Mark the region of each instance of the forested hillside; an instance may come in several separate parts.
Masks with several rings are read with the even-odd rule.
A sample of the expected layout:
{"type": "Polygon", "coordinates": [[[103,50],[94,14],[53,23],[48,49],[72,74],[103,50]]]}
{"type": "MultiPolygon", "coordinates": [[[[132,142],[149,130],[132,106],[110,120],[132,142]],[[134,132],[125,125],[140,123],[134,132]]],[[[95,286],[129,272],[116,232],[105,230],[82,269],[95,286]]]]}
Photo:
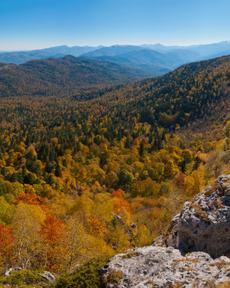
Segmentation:
{"type": "MultiPolygon", "coordinates": [[[[32,270],[29,278],[34,285],[41,280],[36,274],[41,270],[48,270],[59,276],[65,273],[75,273],[70,276],[61,277],[55,287],[98,287],[98,269],[105,258],[132,247],[150,244],[154,238],[167,229],[170,220],[185,200],[189,199],[220,174],[229,172],[230,130],[229,114],[230,100],[229,88],[230,74],[230,56],[208,61],[186,65],[162,77],[95,91],[78,92],[70,97],[10,97],[10,89],[8,96],[0,98],[0,252],[2,273],[10,267],[19,267],[32,270]]],[[[0,278],[0,283],[14,283],[25,276],[24,272],[17,272],[15,278],[0,278]]],[[[22,67],[33,74],[33,62],[22,67]]],[[[42,64],[37,74],[43,81],[42,64]]],[[[56,85],[67,85],[53,80],[56,85]]]]}
{"type": "MultiPolygon", "coordinates": [[[[162,127],[173,131],[176,127],[190,125],[195,119],[203,119],[213,116],[219,116],[214,114],[215,110],[226,112],[227,107],[224,102],[228,101],[230,82],[230,55],[212,60],[185,65],[166,75],[159,78],[146,80],[105,90],[100,93],[93,94],[95,98],[95,105],[100,105],[109,110],[110,116],[112,113],[112,119],[118,119],[109,123],[113,126],[118,122],[123,127],[130,127],[130,123],[140,122],[149,124],[153,127],[162,127]]],[[[85,93],[85,99],[88,99],[90,93],[85,93]]],[[[79,99],[79,94],[74,98],[79,99]]]]}
{"type": "Polygon", "coordinates": [[[72,95],[74,92],[91,87],[115,84],[127,82],[134,79],[143,78],[143,72],[107,62],[77,58],[70,56],[66,56],[63,58],[31,61],[21,65],[9,64],[0,64],[0,97],[5,96],[65,96],[72,95]]]}

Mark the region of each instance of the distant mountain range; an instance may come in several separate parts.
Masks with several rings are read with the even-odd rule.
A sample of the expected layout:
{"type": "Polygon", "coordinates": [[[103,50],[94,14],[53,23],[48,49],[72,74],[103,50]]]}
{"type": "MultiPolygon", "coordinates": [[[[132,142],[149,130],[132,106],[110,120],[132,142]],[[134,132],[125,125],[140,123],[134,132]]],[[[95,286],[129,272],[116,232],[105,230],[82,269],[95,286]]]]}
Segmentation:
{"type": "Polygon", "coordinates": [[[187,46],[165,46],[160,44],[136,46],[115,46],[98,48],[83,55],[85,57],[103,60],[140,69],[144,72],[152,75],[160,75],[170,71],[184,64],[204,60],[206,60],[230,54],[230,42],[224,41],[226,42],[222,42],[211,44],[187,46]]]}
{"type": "Polygon", "coordinates": [[[82,57],[93,59],[97,59],[103,61],[114,63],[135,69],[142,70],[143,74],[147,74],[150,76],[155,76],[167,73],[173,68],[172,62],[175,61],[166,56],[156,51],[150,49],[146,49],[142,47],[134,46],[111,46],[113,47],[101,48],[96,50],[85,54],[82,57]]]}
{"type": "Polygon", "coordinates": [[[92,87],[113,84],[118,84],[141,78],[142,76],[142,72],[112,63],[89,59],[71,56],[64,56],[66,57],[56,59],[54,58],[30,61],[24,64],[0,64],[0,96],[39,96],[56,95],[54,96],[70,95],[77,92],[81,89],[88,89],[92,87]]]}
{"type": "Polygon", "coordinates": [[[130,67],[141,70],[151,76],[161,75],[166,73],[183,64],[191,62],[198,58],[196,53],[189,51],[181,49],[182,50],[170,50],[166,52],[161,52],[148,48],[141,47],[137,46],[111,46],[113,47],[101,48],[87,53],[82,56],[84,57],[94,59],[99,59],[102,61],[107,61],[130,67]]]}
{"type": "Polygon", "coordinates": [[[22,64],[32,60],[35,60],[51,58],[60,58],[67,55],[71,55],[77,57],[81,55],[100,48],[101,47],[77,46],[70,47],[66,46],[56,46],[58,47],[53,47],[44,49],[28,51],[3,52],[0,52],[0,62],[5,63],[22,64]]]}
{"type": "Polygon", "coordinates": [[[29,51],[9,52],[0,52],[0,62],[7,63],[22,64],[31,60],[35,60],[51,58],[60,58],[69,55],[77,57],[81,57],[114,63],[139,71],[144,76],[155,76],[167,73],[183,64],[198,61],[205,60],[230,54],[230,42],[225,41],[217,43],[201,45],[183,46],[167,46],[159,44],[149,45],[142,45],[138,46],[132,45],[116,45],[107,47],[99,46],[95,47],[85,46],[75,46],[71,47],[67,46],[59,46],[45,49],[29,51]]]}

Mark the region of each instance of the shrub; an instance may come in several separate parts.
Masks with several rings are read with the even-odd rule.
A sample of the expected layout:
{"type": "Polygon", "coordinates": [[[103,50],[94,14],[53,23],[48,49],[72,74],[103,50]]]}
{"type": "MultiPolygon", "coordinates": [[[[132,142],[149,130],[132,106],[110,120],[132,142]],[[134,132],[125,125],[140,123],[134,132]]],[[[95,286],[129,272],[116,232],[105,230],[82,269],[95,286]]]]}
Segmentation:
{"type": "Polygon", "coordinates": [[[16,271],[11,273],[9,277],[1,277],[0,280],[0,286],[1,284],[8,285],[12,285],[9,287],[15,287],[13,286],[20,287],[31,287],[26,285],[32,285],[32,287],[35,286],[31,284],[38,284],[42,282],[45,284],[43,281],[43,279],[40,275],[38,271],[26,270],[19,270],[21,271],[16,271]]]}
{"type": "Polygon", "coordinates": [[[122,271],[114,270],[115,269],[111,270],[110,270],[108,275],[107,278],[107,283],[112,284],[118,284],[123,277],[124,276],[122,271]]]}
{"type": "Polygon", "coordinates": [[[104,258],[100,259],[93,260],[83,265],[74,273],[68,276],[69,275],[64,275],[58,279],[57,283],[54,288],[97,288],[101,287],[101,275],[100,270],[104,267],[108,260],[104,258]]]}

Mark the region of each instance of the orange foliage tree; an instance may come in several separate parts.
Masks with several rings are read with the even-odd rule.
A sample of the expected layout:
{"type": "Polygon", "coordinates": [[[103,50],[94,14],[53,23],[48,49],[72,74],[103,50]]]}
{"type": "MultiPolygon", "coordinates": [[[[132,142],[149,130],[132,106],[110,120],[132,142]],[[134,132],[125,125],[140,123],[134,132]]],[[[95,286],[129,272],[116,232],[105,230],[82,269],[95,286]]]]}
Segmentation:
{"type": "Polygon", "coordinates": [[[0,253],[1,261],[4,267],[4,269],[7,269],[11,262],[13,245],[13,240],[14,240],[11,229],[2,224],[0,224],[0,253]]]}
{"type": "Polygon", "coordinates": [[[47,216],[41,228],[41,235],[43,239],[45,246],[45,266],[53,271],[57,271],[59,270],[65,253],[64,252],[61,246],[64,234],[64,231],[65,227],[64,223],[55,217],[51,215],[47,216]]]}

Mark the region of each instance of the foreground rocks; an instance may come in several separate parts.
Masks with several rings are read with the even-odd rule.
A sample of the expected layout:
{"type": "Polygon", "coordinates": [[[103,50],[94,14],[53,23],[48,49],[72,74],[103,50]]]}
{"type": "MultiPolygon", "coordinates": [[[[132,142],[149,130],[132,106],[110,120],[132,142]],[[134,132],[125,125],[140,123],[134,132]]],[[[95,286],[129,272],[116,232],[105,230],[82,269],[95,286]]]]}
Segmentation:
{"type": "Polygon", "coordinates": [[[120,254],[115,256],[111,261],[108,268],[105,270],[104,281],[107,288],[124,287],[136,287],[140,288],[149,287],[160,287],[164,288],[171,287],[215,287],[220,284],[229,281],[230,286],[230,259],[223,256],[214,260],[206,253],[202,252],[196,252],[190,253],[185,256],[181,255],[180,251],[171,247],[162,247],[150,246],[130,251],[126,254],[120,254]]]}
{"type": "Polygon", "coordinates": [[[208,187],[204,192],[196,196],[193,201],[185,203],[182,212],[175,216],[172,222],[172,226],[166,239],[166,246],[172,246],[179,249],[183,253],[194,251],[203,251],[208,253],[215,258],[224,255],[230,257],[230,175],[224,175],[217,179],[215,187],[208,187]]]}
{"type": "Polygon", "coordinates": [[[125,254],[119,254],[112,258],[103,272],[103,281],[106,288],[113,288],[117,287],[122,288],[129,287],[146,288],[150,287],[167,288],[177,287],[198,288],[230,287],[230,175],[223,175],[218,178],[214,187],[208,187],[204,192],[199,194],[190,202],[186,202],[180,214],[176,215],[172,221],[171,227],[166,235],[158,239],[153,246],[145,247],[132,250],[125,254]]]}

